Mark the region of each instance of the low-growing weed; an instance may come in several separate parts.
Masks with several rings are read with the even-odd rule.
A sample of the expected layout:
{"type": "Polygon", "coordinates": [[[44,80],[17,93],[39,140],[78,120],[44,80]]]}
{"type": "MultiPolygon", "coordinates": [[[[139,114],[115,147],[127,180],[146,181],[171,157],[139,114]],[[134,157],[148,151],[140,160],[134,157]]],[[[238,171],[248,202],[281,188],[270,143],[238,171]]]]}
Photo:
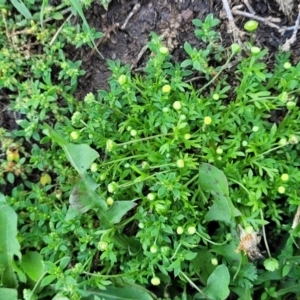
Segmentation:
{"type": "MultiPolygon", "coordinates": [[[[18,122],[20,127],[10,134],[4,131],[0,134],[10,139],[2,140],[1,183],[17,183],[11,192],[1,198],[0,233],[10,238],[2,240],[0,261],[4,271],[1,282],[0,295],[10,294],[12,300],[20,292],[25,299],[108,299],[120,296],[124,299],[264,299],[299,297],[298,236],[298,183],[300,178],[298,153],[299,143],[299,110],[297,100],[299,89],[298,68],[289,62],[289,53],[278,53],[274,67],[265,65],[268,52],[249,43],[245,43],[243,51],[236,43],[227,48],[222,47],[219,34],[214,28],[219,22],[210,15],[203,21],[194,20],[195,34],[207,45],[205,49],[198,49],[185,42],[186,60],[176,63],[159,37],[154,32],[148,45],[152,53],[142,73],[134,73],[117,61],[107,61],[112,74],[108,89],[86,95],[82,102],[74,98],[78,76],[82,75],[79,62],[72,62],[65,57],[63,46],[79,33],[81,26],[61,29],[67,33],[63,40],[58,37],[52,45],[44,45],[47,60],[35,57],[27,62],[21,57],[17,67],[2,71],[2,85],[13,94],[12,109],[23,116],[18,122]],[[31,71],[31,76],[22,73],[25,66],[31,71]],[[52,70],[54,66],[60,70],[56,73],[52,70]]],[[[5,64],[10,64],[21,48],[13,48],[5,64]]],[[[34,29],[41,34],[43,26],[34,29]]]]}

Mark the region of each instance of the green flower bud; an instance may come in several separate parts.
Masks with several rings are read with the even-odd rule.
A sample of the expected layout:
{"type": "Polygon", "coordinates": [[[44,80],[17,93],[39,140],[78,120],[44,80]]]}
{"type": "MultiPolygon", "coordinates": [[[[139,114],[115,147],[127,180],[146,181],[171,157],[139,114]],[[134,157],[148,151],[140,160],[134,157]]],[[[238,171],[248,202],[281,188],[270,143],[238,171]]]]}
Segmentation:
{"type": "Polygon", "coordinates": [[[286,181],[288,181],[289,177],[289,175],[285,173],[281,175],[281,180],[285,182],[286,181]]]}
{"type": "Polygon", "coordinates": [[[178,235],[181,235],[184,231],[183,227],[179,226],[180,227],[177,227],[176,231],[178,235]]]}
{"type": "Polygon", "coordinates": [[[241,47],[237,44],[235,43],[231,45],[231,49],[234,54],[242,52],[241,51],[241,47]]]}
{"type": "Polygon", "coordinates": [[[247,21],[244,25],[244,29],[248,31],[249,32],[254,32],[258,27],[258,22],[254,20],[251,20],[247,21]]]}
{"type": "Polygon", "coordinates": [[[195,234],[196,232],[196,227],[194,226],[189,226],[187,229],[188,234],[191,235],[195,234]]]}
{"type": "Polygon", "coordinates": [[[155,276],[155,278],[154,276],[151,280],[151,284],[155,286],[158,286],[160,283],[160,279],[159,278],[155,276]]]}
{"type": "Polygon", "coordinates": [[[99,251],[103,251],[107,250],[108,244],[107,242],[101,241],[99,242],[97,247],[99,251]]]}
{"type": "Polygon", "coordinates": [[[74,140],[77,140],[78,139],[80,135],[78,131],[73,131],[70,133],[70,137],[74,140]]]}
{"type": "Polygon", "coordinates": [[[159,52],[164,55],[167,55],[169,51],[167,47],[162,46],[162,47],[159,48],[159,52]]]}
{"type": "Polygon", "coordinates": [[[178,159],[180,160],[177,160],[176,164],[178,168],[183,168],[185,164],[183,159],[178,159]]]}
{"type": "Polygon", "coordinates": [[[253,48],[252,46],[250,50],[253,55],[259,54],[261,50],[259,47],[253,46],[253,48]]]}
{"type": "Polygon", "coordinates": [[[127,80],[126,75],[123,74],[119,76],[118,81],[120,85],[124,85],[125,84],[127,80]]]}
{"type": "Polygon", "coordinates": [[[292,109],[296,106],[296,103],[292,101],[288,101],[286,104],[287,109],[291,110],[292,109]]]}
{"type": "Polygon", "coordinates": [[[175,101],[173,104],[173,108],[176,110],[180,110],[182,106],[181,102],[179,101],[175,101]]]}
{"type": "Polygon", "coordinates": [[[135,137],[137,135],[137,131],[133,129],[130,131],[130,135],[133,137],[135,137]]]}
{"type": "Polygon", "coordinates": [[[162,88],[162,92],[165,94],[169,93],[171,89],[170,85],[164,85],[162,88]]]}
{"type": "Polygon", "coordinates": [[[110,139],[109,138],[106,142],[106,150],[109,152],[111,152],[114,148],[116,144],[110,139]]]}
{"type": "Polygon", "coordinates": [[[98,165],[96,163],[92,163],[91,167],[90,168],[91,171],[93,172],[97,172],[98,168],[98,165]]]}
{"type": "Polygon", "coordinates": [[[291,67],[291,63],[289,62],[285,62],[283,66],[285,70],[286,69],[292,68],[291,67]]]}
{"type": "Polygon", "coordinates": [[[153,244],[150,248],[150,252],[154,254],[155,253],[157,253],[158,249],[156,244],[153,244]]]}
{"type": "Polygon", "coordinates": [[[219,100],[220,98],[218,94],[213,94],[212,98],[214,99],[212,100],[219,100]]]}
{"type": "Polygon", "coordinates": [[[212,118],[208,116],[207,115],[204,119],[204,124],[206,125],[210,125],[212,121],[212,118]]]}
{"type": "Polygon", "coordinates": [[[149,193],[147,196],[147,198],[149,201],[153,201],[156,197],[157,196],[153,193],[149,193]]]}
{"type": "Polygon", "coordinates": [[[280,146],[284,146],[288,144],[289,143],[287,139],[287,138],[284,137],[280,139],[278,143],[280,146]]]}
{"type": "Polygon", "coordinates": [[[184,139],[189,140],[191,137],[192,136],[188,133],[187,133],[184,135],[184,139]]]}
{"type": "Polygon", "coordinates": [[[112,206],[114,202],[114,199],[112,197],[108,197],[106,200],[106,202],[108,206],[112,206]]]}
{"type": "Polygon", "coordinates": [[[111,193],[117,192],[116,191],[118,188],[118,184],[117,183],[113,181],[113,183],[112,181],[109,185],[108,183],[108,191],[111,193]]]}
{"type": "Polygon", "coordinates": [[[289,143],[292,144],[298,144],[299,142],[299,138],[295,135],[290,135],[289,139],[289,143]]]}
{"type": "Polygon", "coordinates": [[[219,147],[216,149],[216,153],[220,155],[223,153],[223,149],[219,147]]]}

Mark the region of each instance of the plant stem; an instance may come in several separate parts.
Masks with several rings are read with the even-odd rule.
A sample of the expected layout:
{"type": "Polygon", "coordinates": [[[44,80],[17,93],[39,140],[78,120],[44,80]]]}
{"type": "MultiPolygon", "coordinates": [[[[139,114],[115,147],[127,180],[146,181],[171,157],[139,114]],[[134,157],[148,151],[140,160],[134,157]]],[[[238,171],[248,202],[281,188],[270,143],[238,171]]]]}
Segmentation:
{"type": "Polygon", "coordinates": [[[139,155],[135,155],[131,156],[118,159],[106,162],[101,164],[100,167],[107,166],[105,165],[113,164],[113,163],[122,161],[129,160],[133,158],[144,157],[149,155],[147,154],[141,154],[139,155]]]}
{"type": "Polygon", "coordinates": [[[160,137],[168,136],[173,135],[175,134],[173,133],[167,133],[165,134],[160,134],[148,137],[138,139],[118,144],[115,145],[118,146],[122,146],[130,144],[137,142],[138,142],[154,139],[160,137]]]}
{"type": "MultiPolygon", "coordinates": [[[[271,258],[272,257],[270,252],[266,236],[265,227],[263,224],[262,227],[263,237],[266,248],[269,258],[271,258]]],[[[261,218],[264,222],[264,218],[262,209],[260,209],[261,218]]]]}
{"type": "Polygon", "coordinates": [[[197,287],[190,279],[186,274],[181,271],[180,270],[180,274],[190,283],[190,285],[194,288],[200,293],[207,299],[209,299],[202,290],[197,287]]]}
{"type": "Polygon", "coordinates": [[[225,241],[221,243],[217,243],[210,240],[201,235],[199,232],[196,232],[196,234],[206,241],[214,245],[219,245],[217,246],[224,245],[227,241],[226,239],[225,241]]]}
{"type": "Polygon", "coordinates": [[[197,91],[197,95],[199,95],[202,91],[216,80],[224,69],[226,68],[232,58],[232,57],[236,54],[232,53],[231,54],[224,65],[223,65],[218,73],[206,84],[199,90],[197,91]]]}

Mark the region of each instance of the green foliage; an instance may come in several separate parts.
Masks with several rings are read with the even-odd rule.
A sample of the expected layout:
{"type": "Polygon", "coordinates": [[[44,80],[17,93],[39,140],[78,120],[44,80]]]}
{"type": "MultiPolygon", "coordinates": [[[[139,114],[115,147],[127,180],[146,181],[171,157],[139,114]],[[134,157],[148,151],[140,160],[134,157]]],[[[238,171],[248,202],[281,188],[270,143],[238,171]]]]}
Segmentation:
{"type": "Polygon", "coordinates": [[[17,235],[17,216],[15,212],[9,205],[5,203],[0,203],[0,230],[2,238],[1,237],[0,246],[1,251],[0,254],[0,263],[2,271],[1,282],[4,286],[11,288],[16,287],[17,283],[13,268],[13,256],[15,255],[20,258],[20,245],[16,237],[17,235]]]}
{"type": "Polygon", "coordinates": [[[229,295],[230,291],[228,287],[230,282],[230,275],[228,270],[226,266],[224,265],[219,265],[213,272],[208,279],[207,284],[207,285],[203,291],[210,299],[222,300],[227,298],[229,295]],[[222,284],[219,283],[221,282],[222,284]]]}
{"type": "Polygon", "coordinates": [[[49,7],[48,1],[31,1],[27,6],[30,17],[20,1],[17,8],[22,13],[11,16],[7,10],[13,6],[7,2],[2,9],[4,18],[0,24],[6,35],[0,36],[3,47],[0,53],[0,87],[7,90],[11,99],[11,108],[19,114],[18,128],[11,133],[1,129],[0,185],[14,184],[1,199],[0,234],[7,237],[0,241],[0,263],[2,270],[0,294],[4,299],[16,299],[18,292],[25,299],[157,299],[224,299],[237,297],[241,299],[262,298],[299,297],[299,251],[295,244],[299,235],[299,225],[292,228],[290,224],[298,208],[299,157],[299,110],[297,100],[299,89],[299,65],[292,66],[287,53],[278,53],[274,67],[266,67],[267,51],[246,43],[243,52],[236,44],[226,50],[215,27],[220,22],[210,15],[203,20],[194,20],[195,34],[204,43],[200,50],[185,42],[186,60],[175,62],[158,36],[152,33],[148,46],[152,53],[142,74],[132,72],[118,61],[107,61],[112,74],[109,83],[109,89],[86,95],[82,102],[74,97],[79,76],[83,74],[80,61],[73,62],[66,58],[64,47],[67,42],[78,48],[84,43],[91,44],[100,35],[88,26],[84,13],[90,2],[64,1],[56,8],[49,7]],[[267,257],[264,262],[250,262],[246,254],[257,248],[258,233],[261,228],[267,257]],[[42,55],[28,54],[21,44],[26,43],[28,33],[32,34],[44,49],[42,55]],[[245,229],[246,241],[254,237],[250,245],[239,239],[236,229],[240,223],[245,229]],[[71,25],[70,18],[78,13],[84,24],[71,25]],[[24,31],[17,44],[10,35],[17,31],[24,31]],[[65,20],[58,30],[53,20],[65,20]],[[230,63],[235,57],[238,63],[235,68],[230,63]],[[71,14],[64,18],[65,11],[71,14]]]}

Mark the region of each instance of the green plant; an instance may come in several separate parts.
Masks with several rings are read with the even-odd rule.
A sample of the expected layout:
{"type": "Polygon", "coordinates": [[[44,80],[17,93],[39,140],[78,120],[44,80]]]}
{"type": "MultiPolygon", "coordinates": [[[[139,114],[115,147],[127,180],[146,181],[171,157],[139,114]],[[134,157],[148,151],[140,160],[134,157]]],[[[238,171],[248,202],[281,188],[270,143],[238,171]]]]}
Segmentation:
{"type": "MultiPolygon", "coordinates": [[[[49,58],[46,63],[38,60],[31,66],[35,79],[26,79],[11,107],[26,116],[12,136],[32,142],[25,161],[39,175],[19,183],[6,198],[7,206],[18,213],[18,240],[22,254],[34,247],[38,253],[32,254],[44,262],[40,278],[35,277],[35,283],[13,288],[30,294],[29,299],[51,296],[73,299],[108,299],[113,296],[123,295],[125,299],[225,299],[236,296],[242,299],[268,299],[273,296],[282,299],[299,295],[299,276],[297,239],[300,225],[290,226],[299,205],[297,187],[300,176],[298,152],[299,144],[299,110],[296,96],[299,91],[298,66],[292,66],[287,53],[278,53],[274,69],[268,69],[264,62],[268,52],[248,43],[243,52],[237,44],[225,49],[220,43],[219,35],[213,28],[219,22],[210,15],[204,21],[194,20],[195,33],[207,46],[201,51],[186,43],[187,60],[173,63],[171,55],[156,34],[152,33],[149,48],[152,53],[142,75],[132,73],[118,61],[107,61],[112,74],[109,80],[110,88],[95,95],[89,93],[81,103],[73,97],[78,77],[82,74],[80,63],[67,60],[63,51],[64,40],[46,48],[49,58]],[[250,261],[253,256],[248,245],[239,248],[245,237],[254,237],[255,251],[266,257],[265,263],[250,261]],[[238,56],[239,62],[235,69],[229,63],[238,56]],[[258,244],[257,233],[262,230],[263,243],[258,244]],[[238,224],[246,231],[239,237],[237,233],[238,224]],[[53,64],[59,68],[57,78],[52,72],[53,64]],[[62,97],[67,101],[59,107],[57,102],[62,97]]],[[[19,85],[18,71],[14,71],[15,81],[5,86],[13,93],[19,85]]],[[[18,274],[23,274],[15,265],[10,252],[9,269],[18,274]]],[[[67,36],[74,34],[69,27],[67,36]]],[[[6,230],[0,227],[1,234],[6,230]]]]}

